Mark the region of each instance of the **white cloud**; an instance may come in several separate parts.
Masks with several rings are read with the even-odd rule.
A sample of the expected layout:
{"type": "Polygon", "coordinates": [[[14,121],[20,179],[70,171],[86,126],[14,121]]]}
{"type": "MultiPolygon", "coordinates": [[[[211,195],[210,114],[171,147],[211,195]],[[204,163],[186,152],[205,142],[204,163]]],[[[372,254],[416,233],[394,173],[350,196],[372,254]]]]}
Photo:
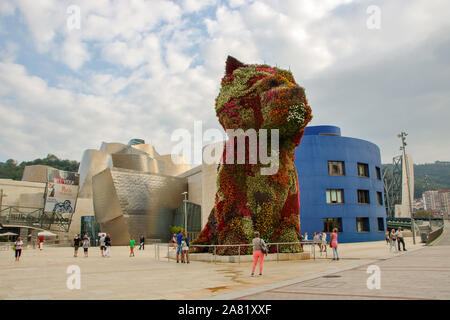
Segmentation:
{"type": "Polygon", "coordinates": [[[170,152],[170,135],[173,129],[182,127],[192,130],[193,120],[203,120],[206,127],[219,127],[213,106],[228,55],[232,55],[246,63],[267,63],[292,70],[298,83],[305,86],[315,117],[312,124],[329,124],[340,125],[344,134],[373,141],[381,147],[384,160],[396,155],[395,134],[409,125],[418,132],[410,132],[410,145],[417,161],[450,158],[438,137],[448,137],[447,125],[449,94],[439,87],[450,80],[446,75],[450,45],[445,35],[450,23],[445,13],[450,9],[448,1],[413,0],[406,4],[385,0],[377,1],[382,17],[380,31],[368,30],[366,25],[368,1],[334,0],[317,1],[313,0],[197,1],[134,0],[126,2],[117,0],[43,1],[18,0],[1,2],[0,15],[17,15],[19,24],[23,21],[37,51],[49,59],[64,63],[74,71],[48,79],[46,72],[27,62],[15,62],[20,54],[20,45],[11,42],[0,48],[0,111],[12,120],[0,119],[0,125],[4,128],[0,143],[6,147],[0,157],[13,157],[26,160],[59,150],[73,159],[79,159],[83,150],[90,147],[97,148],[101,141],[126,141],[133,137],[141,137],[153,142],[160,152],[170,152]],[[81,29],[70,31],[66,28],[67,8],[72,3],[81,8],[81,29]],[[446,115],[433,122],[433,131],[423,123],[423,118],[432,123],[429,113],[423,115],[421,105],[430,103],[429,110],[446,115]],[[38,149],[33,145],[40,141],[44,144],[38,149]],[[12,141],[24,142],[14,147],[12,141]],[[369,113],[372,121],[366,121],[369,113]]]}

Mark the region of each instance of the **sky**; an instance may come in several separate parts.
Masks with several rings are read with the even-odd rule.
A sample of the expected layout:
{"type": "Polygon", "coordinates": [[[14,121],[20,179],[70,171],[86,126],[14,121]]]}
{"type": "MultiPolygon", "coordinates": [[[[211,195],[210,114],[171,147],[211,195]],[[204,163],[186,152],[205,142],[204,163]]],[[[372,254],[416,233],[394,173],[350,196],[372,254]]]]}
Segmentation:
{"type": "Polygon", "coordinates": [[[305,88],[314,117],[310,125],[335,125],[341,127],[342,135],[371,141],[380,147],[382,163],[391,163],[393,157],[400,154],[401,140],[396,136],[403,131],[407,132],[407,152],[412,154],[415,164],[450,160],[450,18],[450,0],[387,0],[383,1],[323,0],[129,0],[0,0],[0,162],[12,158],[20,162],[44,157],[50,153],[62,158],[80,161],[85,149],[98,149],[103,141],[127,143],[131,138],[141,138],[150,143],[162,154],[170,153],[176,143],[170,138],[175,129],[186,129],[194,133],[194,121],[202,121],[203,130],[220,127],[215,114],[214,104],[224,72],[226,56],[231,55],[245,63],[264,63],[291,70],[298,84],[305,88]]]}

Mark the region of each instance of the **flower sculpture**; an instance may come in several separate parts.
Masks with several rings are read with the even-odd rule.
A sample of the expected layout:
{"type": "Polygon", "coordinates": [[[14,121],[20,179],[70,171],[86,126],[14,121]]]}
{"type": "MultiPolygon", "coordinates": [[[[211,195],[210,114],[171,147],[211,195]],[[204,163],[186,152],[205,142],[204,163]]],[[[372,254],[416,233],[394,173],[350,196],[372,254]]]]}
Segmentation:
{"type": "MultiPolygon", "coordinates": [[[[261,131],[278,130],[279,150],[266,149],[269,153],[278,152],[278,164],[274,174],[263,175],[260,169],[266,166],[259,162],[251,163],[247,147],[245,155],[245,164],[227,163],[224,158],[228,151],[236,154],[236,144],[230,145],[230,138],[225,145],[222,160],[218,168],[217,189],[214,208],[210,214],[208,222],[193,244],[248,244],[252,241],[254,231],[259,231],[265,242],[297,242],[300,238],[299,209],[299,193],[296,169],[294,165],[294,153],[301,140],[305,128],[312,118],[311,111],[303,89],[295,81],[290,71],[264,65],[245,65],[229,55],[226,62],[226,72],[221,82],[221,88],[216,100],[215,108],[219,121],[225,130],[245,130],[254,129],[258,140],[262,139],[261,131]]],[[[238,247],[225,247],[218,247],[218,254],[232,255],[238,253],[238,247]]],[[[281,246],[281,252],[300,252],[300,246],[281,246]]],[[[251,246],[243,245],[240,254],[251,253],[251,246]]],[[[274,137],[269,133],[264,136],[270,140],[274,137]]],[[[277,248],[271,247],[269,252],[273,252],[277,248]]],[[[248,148],[251,142],[245,141],[248,148]]],[[[268,146],[274,141],[267,141],[268,146]]]]}

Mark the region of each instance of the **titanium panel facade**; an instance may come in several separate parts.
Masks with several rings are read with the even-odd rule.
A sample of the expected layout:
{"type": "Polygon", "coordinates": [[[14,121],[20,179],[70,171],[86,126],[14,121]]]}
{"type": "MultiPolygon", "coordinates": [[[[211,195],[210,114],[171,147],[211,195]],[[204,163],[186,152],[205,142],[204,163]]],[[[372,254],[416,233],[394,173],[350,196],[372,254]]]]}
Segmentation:
{"type": "Polygon", "coordinates": [[[161,239],[161,241],[168,241],[170,237],[169,227],[172,222],[174,210],[178,208],[183,202],[183,192],[187,190],[187,179],[152,173],[143,173],[125,169],[113,168],[108,168],[93,178],[93,197],[96,220],[100,223],[102,232],[110,233],[114,245],[125,245],[129,243],[130,236],[137,240],[142,233],[147,239],[161,239]]]}

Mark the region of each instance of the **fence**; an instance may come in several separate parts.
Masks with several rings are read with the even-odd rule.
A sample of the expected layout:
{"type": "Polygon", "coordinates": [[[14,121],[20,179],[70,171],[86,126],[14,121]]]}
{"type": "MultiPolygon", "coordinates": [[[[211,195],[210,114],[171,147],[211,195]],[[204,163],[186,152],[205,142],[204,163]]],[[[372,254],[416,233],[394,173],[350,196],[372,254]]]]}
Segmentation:
{"type": "MultiPolygon", "coordinates": [[[[269,252],[272,246],[276,247],[276,252],[272,254],[278,255],[276,260],[278,263],[279,258],[280,250],[284,246],[301,246],[304,252],[309,252],[304,249],[309,248],[310,253],[313,257],[314,261],[317,258],[323,258],[323,253],[326,259],[328,255],[327,245],[323,245],[325,250],[320,252],[319,256],[316,256],[316,245],[318,246],[322,245],[322,242],[308,241],[304,241],[300,242],[271,243],[265,243],[269,252]]],[[[212,254],[210,262],[217,263],[217,249],[220,248],[237,247],[238,264],[241,262],[241,248],[250,248],[254,246],[251,244],[238,244],[234,245],[189,245],[189,253],[195,253],[192,248],[212,248],[209,253],[212,254]]],[[[165,247],[167,247],[167,258],[170,262],[170,249],[171,247],[176,249],[176,244],[170,243],[155,243],[155,259],[160,261],[161,257],[161,247],[164,247],[164,251],[166,250],[165,247]]]]}

